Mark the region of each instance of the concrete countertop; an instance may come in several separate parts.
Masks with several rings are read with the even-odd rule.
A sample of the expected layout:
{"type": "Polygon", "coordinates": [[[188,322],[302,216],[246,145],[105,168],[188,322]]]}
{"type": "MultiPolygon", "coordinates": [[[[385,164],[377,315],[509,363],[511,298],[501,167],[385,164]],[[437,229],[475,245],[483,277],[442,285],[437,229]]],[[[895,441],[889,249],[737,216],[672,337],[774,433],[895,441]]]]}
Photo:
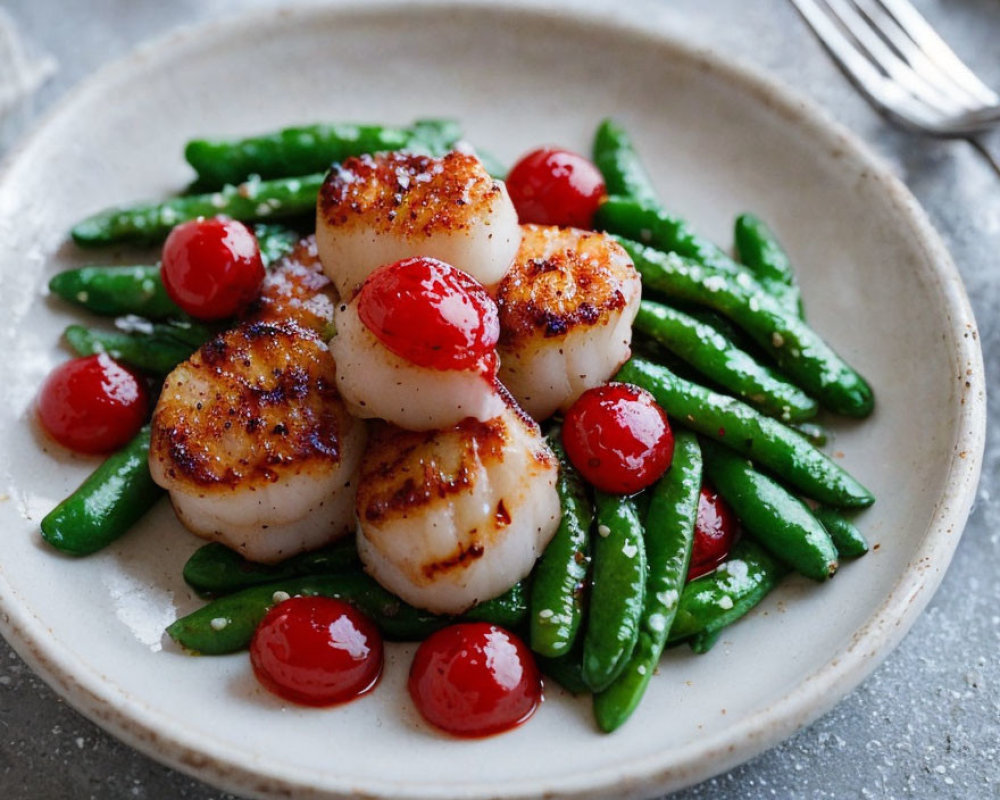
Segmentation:
{"type": "MultiPolygon", "coordinates": [[[[905,640],[869,679],[811,727],[743,766],[673,796],[682,800],[756,798],[1000,798],[1000,583],[995,576],[1000,557],[1000,496],[994,497],[1000,447],[996,392],[989,400],[990,425],[979,495],[969,523],[941,588],[905,640]]],[[[966,142],[928,140],[894,129],[870,109],[832,65],[786,0],[713,0],[665,0],[655,6],[652,23],[683,34],[693,41],[765,68],[787,84],[817,100],[879,153],[914,193],[942,235],[963,276],[979,323],[989,385],[1000,375],[1000,178],[966,142]]],[[[0,640],[0,796],[7,800],[30,798],[99,798],[103,800],[232,797],[161,765],[118,742],[66,705],[0,640]]],[[[58,69],[14,122],[13,135],[29,130],[41,113],[96,68],[175,26],[234,14],[248,6],[280,5],[269,0],[175,0],[169,3],[138,3],[133,0],[4,0],[2,6],[32,45],[56,58],[58,69]]],[[[1000,4],[993,0],[918,0],[917,4],[964,59],[994,88],[1000,88],[1000,4]]],[[[8,125],[0,149],[13,138],[8,125]]],[[[1000,134],[989,145],[1000,153],[1000,134]]]]}

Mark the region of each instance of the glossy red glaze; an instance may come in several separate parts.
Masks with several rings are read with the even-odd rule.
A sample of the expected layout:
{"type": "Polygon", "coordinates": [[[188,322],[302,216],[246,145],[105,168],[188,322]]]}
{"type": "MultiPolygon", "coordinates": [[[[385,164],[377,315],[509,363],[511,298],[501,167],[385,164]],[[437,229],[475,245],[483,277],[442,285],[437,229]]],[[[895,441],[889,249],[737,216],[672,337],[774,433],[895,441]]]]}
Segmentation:
{"type": "Polygon", "coordinates": [[[499,319],[497,307],[482,285],[466,273],[437,259],[418,257],[403,260],[380,268],[368,276],[359,293],[357,309],[361,320],[386,348],[397,355],[419,366],[440,370],[476,370],[492,378],[497,366],[495,349],[499,336],[499,319]]]}
{"type": "Polygon", "coordinates": [[[606,193],[603,177],[595,165],[584,157],[572,152],[559,149],[545,148],[531,152],[520,159],[511,170],[506,181],[507,188],[522,224],[530,223],[592,229],[593,218],[606,193]]]}
{"type": "Polygon", "coordinates": [[[648,392],[630,384],[608,383],[584,392],[566,414],[562,431],[563,444],[570,460],[588,482],[606,492],[625,494],[637,492],[655,482],[671,464],[675,441],[666,415],[648,392]]]}
{"type": "Polygon", "coordinates": [[[376,683],[382,671],[384,654],[382,638],[374,623],[347,602],[325,597],[293,597],[273,607],[258,626],[250,646],[251,663],[258,679],[268,690],[285,699],[304,705],[325,706],[346,702],[370,691],[376,683]]]}
{"type": "Polygon", "coordinates": [[[522,640],[502,628],[486,623],[464,623],[450,626],[435,633],[421,644],[414,658],[408,681],[409,692],[421,714],[431,724],[453,735],[464,737],[482,737],[506,731],[526,721],[534,712],[541,700],[542,685],[541,676],[530,650],[522,640]]]}
{"type": "Polygon", "coordinates": [[[206,320],[221,319],[235,315],[256,298],[265,274],[258,243],[253,233],[242,223],[227,219],[213,218],[182,223],[172,230],[163,247],[161,275],[166,291],[178,306],[193,317],[206,320]]]}
{"type": "Polygon", "coordinates": [[[49,375],[41,389],[38,400],[38,415],[43,428],[59,443],[78,452],[94,454],[112,451],[124,445],[137,434],[147,417],[149,409],[149,396],[144,380],[106,355],[101,354],[74,359],[59,366],[49,375]]]}
{"type": "Polygon", "coordinates": [[[688,580],[692,580],[712,571],[726,559],[736,539],[739,525],[735,515],[718,493],[708,486],[703,486],[700,493],[688,580]]]}

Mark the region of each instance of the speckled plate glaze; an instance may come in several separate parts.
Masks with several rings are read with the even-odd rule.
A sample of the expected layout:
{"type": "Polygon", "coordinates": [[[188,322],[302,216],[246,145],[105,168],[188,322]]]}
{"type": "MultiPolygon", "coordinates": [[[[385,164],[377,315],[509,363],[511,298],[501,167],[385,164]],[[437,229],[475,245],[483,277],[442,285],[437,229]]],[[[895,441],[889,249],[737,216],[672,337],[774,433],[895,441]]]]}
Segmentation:
{"type": "Polygon", "coordinates": [[[905,633],[938,585],[961,533],[977,483],[984,430],[984,382],[975,326],[958,274],[914,199],[864,147],[818,110],[759,75],[652,30],[634,12],[626,19],[524,6],[395,2],[280,11],[174,34],[99,73],[67,100],[7,163],[0,180],[0,348],[7,362],[0,406],[1,631],[32,666],[81,711],[147,754],[227,789],[254,796],[432,798],[648,796],[692,783],[755,755],[813,720],[864,678],[905,633]],[[543,142],[586,150],[597,121],[610,113],[628,125],[668,205],[726,245],[735,213],[754,209],[780,232],[800,272],[810,322],[873,382],[879,402],[873,418],[857,424],[831,421],[833,454],[878,494],[879,502],[859,519],[876,549],[823,586],[791,578],[705,657],[680,648],[667,654],[635,719],[610,738],[595,731],[587,704],[551,688],[536,718],[515,732],[483,741],[450,741],[421,723],[405,694],[411,647],[392,646],[382,684],[372,695],[342,708],[322,711],[286,706],[256,687],[246,656],[190,658],[163,636],[164,625],[198,605],[179,577],[184,560],[200,543],[179,526],[165,501],[120,543],[85,561],[59,557],[42,545],[38,520],[95,466],[48,443],[33,424],[32,399],[49,368],[66,357],[58,336],[75,314],[44,296],[47,278],[74,263],[152,258],[152,253],[79,253],[64,238],[72,222],[101,207],[178,191],[191,177],[180,156],[184,141],[195,135],[246,133],[315,120],[407,121],[419,116],[452,115],[463,120],[469,138],[508,160],[543,142]]]}

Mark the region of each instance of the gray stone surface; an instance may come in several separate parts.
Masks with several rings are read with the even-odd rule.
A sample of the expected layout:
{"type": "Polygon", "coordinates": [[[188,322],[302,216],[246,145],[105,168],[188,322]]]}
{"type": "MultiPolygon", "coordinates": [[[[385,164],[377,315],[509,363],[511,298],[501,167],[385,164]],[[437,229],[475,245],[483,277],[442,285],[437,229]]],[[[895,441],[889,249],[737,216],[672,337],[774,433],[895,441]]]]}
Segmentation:
{"type": "MultiPolygon", "coordinates": [[[[1000,585],[995,576],[1000,557],[1000,491],[995,484],[1000,458],[1000,429],[991,425],[978,501],[948,574],[928,609],[903,642],[870,679],[812,726],[747,764],[676,795],[684,800],[755,798],[1000,798],[1000,585]]],[[[1000,373],[1000,179],[966,143],[923,139],[894,129],[868,108],[836,71],[785,0],[665,0],[653,7],[653,23],[686,34],[690,39],[764,67],[794,87],[816,99],[885,158],[916,195],[943,236],[964,277],[979,321],[990,387],[1000,373]]],[[[160,765],[112,739],[60,700],[0,641],[0,797],[9,800],[32,798],[191,798],[195,800],[231,797],[160,765]]],[[[19,123],[25,131],[40,113],[97,67],[173,26],[237,13],[248,3],[235,0],[175,0],[166,4],[126,0],[3,0],[2,5],[34,43],[59,59],[59,72],[37,95],[19,123]]],[[[996,0],[920,0],[917,4],[968,61],[992,86],[1000,88],[1000,4],[996,0]]],[[[996,391],[988,404],[991,423],[1000,415],[996,391]]],[[[990,143],[1000,151],[1000,136],[990,143]]],[[[253,5],[278,5],[260,0],[253,5]]]]}

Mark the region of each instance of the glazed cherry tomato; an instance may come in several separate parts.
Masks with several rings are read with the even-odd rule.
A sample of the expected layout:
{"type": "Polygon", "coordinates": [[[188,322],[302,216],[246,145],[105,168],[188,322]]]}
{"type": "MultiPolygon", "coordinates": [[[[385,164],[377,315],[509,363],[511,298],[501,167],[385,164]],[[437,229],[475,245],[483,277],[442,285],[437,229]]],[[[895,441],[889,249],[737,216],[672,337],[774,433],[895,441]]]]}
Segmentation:
{"type": "Polygon", "coordinates": [[[258,679],[265,687],[282,698],[304,705],[323,706],[346,702],[371,690],[381,674],[384,656],[382,639],[374,623],[350,604],[332,598],[299,596],[283,601],[272,608],[258,626],[250,645],[251,664],[258,679]]]}
{"type": "Polygon", "coordinates": [[[368,277],[359,292],[357,309],[361,320],[383,345],[397,355],[419,366],[442,370],[477,370],[492,377],[496,367],[495,349],[499,336],[499,319],[497,307],[483,286],[465,272],[433,258],[419,257],[404,260],[379,268],[368,277]]]}
{"type": "Polygon", "coordinates": [[[241,222],[213,217],[184,223],[172,229],[163,247],[161,274],[166,291],[178,306],[193,317],[206,320],[222,319],[238,313],[257,296],[265,274],[258,243],[253,233],[241,222]]]}
{"type": "Polygon", "coordinates": [[[703,485],[700,493],[688,580],[692,580],[714,570],[728,555],[735,541],[738,530],[738,523],[734,513],[714,489],[703,485]]]}
{"type": "Polygon", "coordinates": [[[541,700],[542,683],[540,674],[530,651],[522,640],[500,627],[486,623],[464,623],[450,626],[433,634],[420,645],[414,658],[408,681],[409,692],[421,714],[431,724],[453,735],[464,737],[482,737],[506,731],[526,721],[534,712],[541,700]]]}
{"type": "Polygon", "coordinates": [[[534,151],[521,158],[511,170],[506,181],[507,188],[522,224],[536,224],[566,226],[587,229],[592,228],[594,215],[606,192],[604,180],[596,166],[585,158],[570,151],[546,148],[534,151]]]}
{"type": "Polygon", "coordinates": [[[654,483],[672,463],[674,440],[666,415],[647,391],[629,384],[609,383],[586,391],[575,402],[565,416],[562,432],[564,446],[570,460],[588,482],[598,488],[611,493],[632,494],[654,483]]]}
{"type": "Polygon", "coordinates": [[[145,422],[149,408],[149,395],[143,380],[104,353],[71,360],[57,367],[47,378],[41,389],[38,401],[39,419],[44,429],[58,442],[68,448],[87,454],[103,453],[117,449],[134,437],[145,422]]]}

